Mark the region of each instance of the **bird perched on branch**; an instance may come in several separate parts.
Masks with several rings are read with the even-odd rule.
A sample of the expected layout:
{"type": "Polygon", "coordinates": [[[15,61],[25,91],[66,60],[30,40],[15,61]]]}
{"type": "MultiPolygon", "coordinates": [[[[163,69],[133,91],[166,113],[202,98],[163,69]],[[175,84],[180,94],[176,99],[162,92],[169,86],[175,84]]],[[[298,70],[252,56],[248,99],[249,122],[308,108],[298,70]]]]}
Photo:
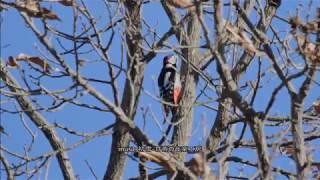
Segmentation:
{"type": "MultiPolygon", "coordinates": [[[[191,7],[195,5],[196,0],[167,0],[168,3],[173,6],[177,8],[179,8],[186,9],[191,7]]],[[[201,2],[206,2],[209,0],[198,0],[201,2]]]]}
{"type": "Polygon", "coordinates": [[[177,57],[173,55],[168,55],[170,56],[165,56],[163,60],[163,65],[162,69],[158,78],[158,84],[160,92],[160,96],[162,100],[164,110],[165,114],[165,117],[168,117],[170,111],[174,114],[176,113],[177,109],[178,108],[171,105],[176,105],[179,103],[181,96],[181,82],[179,73],[177,71],[177,57]]]}

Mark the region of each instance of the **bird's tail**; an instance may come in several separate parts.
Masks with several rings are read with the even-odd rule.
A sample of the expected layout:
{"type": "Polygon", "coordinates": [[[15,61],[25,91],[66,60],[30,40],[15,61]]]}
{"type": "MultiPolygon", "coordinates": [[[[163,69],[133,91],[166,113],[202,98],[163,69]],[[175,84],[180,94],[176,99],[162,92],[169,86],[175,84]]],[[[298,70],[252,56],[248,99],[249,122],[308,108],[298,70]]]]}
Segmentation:
{"type": "Polygon", "coordinates": [[[165,135],[164,133],[158,144],[160,147],[164,142],[164,141],[168,139],[168,136],[170,131],[172,127],[172,124],[169,124],[169,125],[165,133],[165,135]]]}

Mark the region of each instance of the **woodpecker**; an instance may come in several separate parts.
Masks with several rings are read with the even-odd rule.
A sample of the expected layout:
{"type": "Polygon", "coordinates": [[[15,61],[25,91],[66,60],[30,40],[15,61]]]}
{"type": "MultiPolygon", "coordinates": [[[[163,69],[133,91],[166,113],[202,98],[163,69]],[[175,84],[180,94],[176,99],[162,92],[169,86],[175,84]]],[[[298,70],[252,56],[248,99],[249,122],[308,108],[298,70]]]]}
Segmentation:
{"type": "MultiPolygon", "coordinates": [[[[176,105],[179,103],[181,96],[181,82],[179,73],[177,71],[177,57],[173,55],[168,55],[170,56],[165,56],[163,60],[163,65],[162,69],[158,78],[158,84],[160,92],[160,96],[163,101],[176,105]]],[[[173,107],[172,105],[167,104],[163,104],[164,111],[165,113],[165,117],[168,117],[170,110],[172,114],[176,113],[177,107],[173,107]]]]}

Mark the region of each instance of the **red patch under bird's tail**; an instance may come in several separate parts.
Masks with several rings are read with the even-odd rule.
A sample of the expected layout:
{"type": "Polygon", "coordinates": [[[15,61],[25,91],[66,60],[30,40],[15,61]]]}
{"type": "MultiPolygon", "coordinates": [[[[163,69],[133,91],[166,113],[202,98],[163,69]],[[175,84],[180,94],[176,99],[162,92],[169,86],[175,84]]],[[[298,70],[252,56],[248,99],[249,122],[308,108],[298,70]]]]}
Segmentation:
{"type": "Polygon", "coordinates": [[[181,98],[181,88],[176,88],[175,87],[173,96],[174,102],[174,104],[178,104],[181,98]]]}

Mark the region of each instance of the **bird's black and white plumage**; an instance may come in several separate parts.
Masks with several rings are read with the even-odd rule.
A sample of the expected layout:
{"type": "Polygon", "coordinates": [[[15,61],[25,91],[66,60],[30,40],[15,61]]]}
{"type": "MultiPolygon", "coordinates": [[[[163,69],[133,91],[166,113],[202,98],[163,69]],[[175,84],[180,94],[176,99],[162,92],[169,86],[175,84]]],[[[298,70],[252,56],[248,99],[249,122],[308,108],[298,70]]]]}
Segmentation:
{"type": "MultiPolygon", "coordinates": [[[[158,78],[158,84],[160,92],[160,96],[163,101],[176,105],[178,104],[181,96],[181,85],[180,76],[177,71],[176,66],[177,61],[177,57],[173,55],[168,56],[164,57],[163,61],[163,65],[162,69],[158,78]]],[[[170,111],[173,113],[175,112],[176,108],[168,104],[163,104],[165,115],[167,117],[170,111]]]]}

